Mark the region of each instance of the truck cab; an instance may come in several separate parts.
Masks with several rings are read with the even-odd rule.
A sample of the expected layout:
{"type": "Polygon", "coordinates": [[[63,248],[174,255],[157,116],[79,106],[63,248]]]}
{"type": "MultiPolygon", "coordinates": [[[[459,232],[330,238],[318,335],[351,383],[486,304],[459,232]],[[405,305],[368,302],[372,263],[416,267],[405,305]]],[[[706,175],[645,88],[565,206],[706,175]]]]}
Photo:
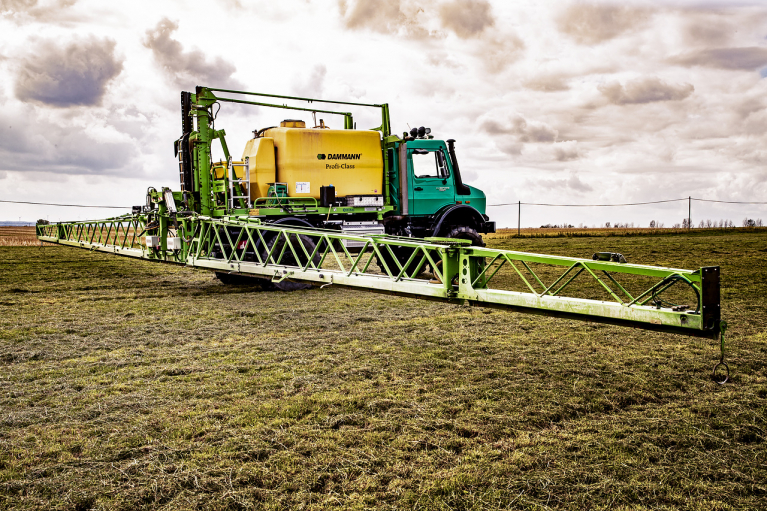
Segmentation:
{"type": "Polygon", "coordinates": [[[408,137],[394,144],[389,152],[388,162],[391,166],[389,174],[390,196],[395,209],[390,218],[391,228],[386,230],[393,234],[419,236],[444,236],[457,227],[468,227],[479,233],[494,232],[496,226],[486,217],[486,197],[482,190],[463,184],[454,149],[454,140],[438,140],[427,138],[408,137]]]}

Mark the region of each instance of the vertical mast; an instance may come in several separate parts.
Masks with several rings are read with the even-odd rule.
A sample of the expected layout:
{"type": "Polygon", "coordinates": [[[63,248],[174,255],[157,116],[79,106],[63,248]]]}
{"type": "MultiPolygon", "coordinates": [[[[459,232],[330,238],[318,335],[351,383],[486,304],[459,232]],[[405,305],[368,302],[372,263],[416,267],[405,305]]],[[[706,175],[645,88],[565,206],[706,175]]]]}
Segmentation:
{"type": "Polygon", "coordinates": [[[215,97],[205,88],[198,86],[192,98],[194,103],[194,114],[197,119],[197,131],[194,142],[195,166],[199,185],[200,199],[200,214],[205,215],[211,215],[213,208],[211,193],[211,143],[214,134],[211,125],[211,116],[210,107],[215,101],[215,97]]]}

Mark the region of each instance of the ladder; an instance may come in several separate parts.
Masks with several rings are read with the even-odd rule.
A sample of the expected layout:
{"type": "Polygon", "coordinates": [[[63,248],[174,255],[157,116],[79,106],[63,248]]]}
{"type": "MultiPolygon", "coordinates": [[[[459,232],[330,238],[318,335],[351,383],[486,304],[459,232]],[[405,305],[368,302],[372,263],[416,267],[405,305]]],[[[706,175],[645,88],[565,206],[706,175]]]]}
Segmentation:
{"type": "Polygon", "coordinates": [[[240,207],[236,204],[238,199],[244,199],[247,208],[250,209],[252,206],[250,190],[250,174],[249,157],[246,157],[244,162],[233,162],[230,156],[228,162],[229,198],[229,205],[230,209],[235,209],[240,207]],[[244,191],[246,195],[236,195],[235,189],[235,185],[239,185],[239,189],[244,191]],[[237,168],[243,168],[243,172],[244,178],[237,178],[237,168]]]}

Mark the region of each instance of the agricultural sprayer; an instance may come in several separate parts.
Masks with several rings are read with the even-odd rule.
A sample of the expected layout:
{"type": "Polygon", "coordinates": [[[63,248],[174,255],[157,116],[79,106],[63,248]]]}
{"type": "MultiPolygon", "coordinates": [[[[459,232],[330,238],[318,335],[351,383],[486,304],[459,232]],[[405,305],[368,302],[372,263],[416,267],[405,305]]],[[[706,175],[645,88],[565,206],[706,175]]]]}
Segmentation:
{"type": "Polygon", "coordinates": [[[416,128],[399,136],[391,133],[388,105],[343,102],[197,87],[195,93],[181,92],[182,134],[173,144],[179,163],[181,191],[148,188],[145,204],[133,207],[132,213],[102,220],[38,224],[37,235],[41,241],[211,270],[226,284],[249,282],[286,290],[298,287],[340,285],[372,291],[671,332],[720,340],[722,357],[716,367],[730,372],[723,360],[725,322],[720,319],[720,267],[706,267],[690,270],[630,264],[620,255],[601,251],[586,259],[486,248],[480,233],[495,233],[495,224],[487,217],[485,193],[462,182],[454,140],[437,140],[427,128],[416,128]],[[236,103],[301,111],[313,114],[341,115],[344,129],[330,129],[323,119],[308,128],[303,120],[287,119],[274,126],[254,130],[238,160],[230,154],[225,131],[213,125],[222,103],[236,103]],[[350,112],[304,108],[239,99],[245,97],[265,97],[381,109],[381,126],[359,131],[350,112]],[[211,150],[214,139],[219,141],[225,159],[214,163],[211,150]]]}

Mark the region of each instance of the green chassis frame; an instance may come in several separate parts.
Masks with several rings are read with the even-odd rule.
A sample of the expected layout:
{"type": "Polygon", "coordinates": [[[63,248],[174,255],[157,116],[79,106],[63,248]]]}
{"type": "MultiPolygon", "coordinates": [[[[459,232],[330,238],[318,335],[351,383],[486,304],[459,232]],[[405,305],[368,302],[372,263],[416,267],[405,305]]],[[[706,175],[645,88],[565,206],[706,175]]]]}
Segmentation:
{"type": "Polygon", "coordinates": [[[378,235],[350,235],[336,231],[264,224],[247,216],[216,218],[193,215],[171,219],[162,204],[154,222],[145,214],[127,215],[104,220],[37,225],[37,236],[40,241],[78,247],[142,259],[174,263],[212,270],[260,277],[278,281],[289,279],[325,285],[335,284],[379,292],[622,325],[717,339],[727,326],[720,318],[719,267],[705,267],[694,271],[467,246],[466,241],[437,238],[420,239],[378,235]],[[687,286],[695,295],[697,306],[693,311],[665,306],[657,297],[678,282],[687,286]],[[602,299],[584,298],[567,294],[578,277],[598,283],[602,299]],[[618,278],[633,276],[651,277],[653,283],[642,292],[631,294],[618,278]],[[523,284],[524,292],[491,287],[502,280],[499,276],[502,269],[523,284]],[[150,249],[141,243],[145,232],[160,234],[160,246],[150,249]],[[546,284],[546,277],[530,265],[545,265],[550,271],[557,268],[558,277],[546,284]],[[168,250],[168,237],[180,238],[180,249],[168,250]],[[349,250],[344,241],[360,244],[362,249],[349,250]],[[371,263],[381,261],[379,272],[371,263]],[[428,264],[430,275],[423,273],[428,264]]]}

